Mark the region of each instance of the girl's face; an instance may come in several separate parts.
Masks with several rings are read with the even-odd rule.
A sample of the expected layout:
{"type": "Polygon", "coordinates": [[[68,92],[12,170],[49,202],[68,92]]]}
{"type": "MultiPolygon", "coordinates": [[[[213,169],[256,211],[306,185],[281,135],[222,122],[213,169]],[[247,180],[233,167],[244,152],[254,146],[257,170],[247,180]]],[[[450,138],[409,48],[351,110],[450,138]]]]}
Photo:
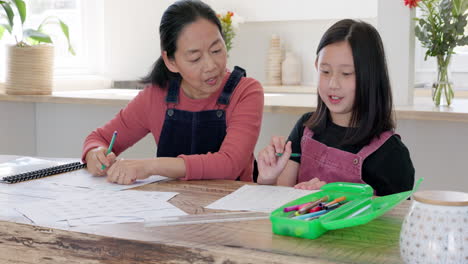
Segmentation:
{"type": "Polygon", "coordinates": [[[163,53],[163,60],[170,71],[179,73],[182,77],[181,87],[187,96],[195,99],[206,98],[219,89],[224,76],[226,72],[227,54],[224,41],[216,25],[205,19],[199,19],[194,22],[185,26],[180,33],[176,44],[177,48],[173,59],[169,59],[165,50],[163,53]]]}
{"type": "Polygon", "coordinates": [[[315,64],[318,71],[318,94],[329,110],[333,122],[338,125],[348,127],[352,114],[353,107],[355,99],[356,80],[355,73],[352,50],[347,40],[325,46],[320,52],[315,64]]]}

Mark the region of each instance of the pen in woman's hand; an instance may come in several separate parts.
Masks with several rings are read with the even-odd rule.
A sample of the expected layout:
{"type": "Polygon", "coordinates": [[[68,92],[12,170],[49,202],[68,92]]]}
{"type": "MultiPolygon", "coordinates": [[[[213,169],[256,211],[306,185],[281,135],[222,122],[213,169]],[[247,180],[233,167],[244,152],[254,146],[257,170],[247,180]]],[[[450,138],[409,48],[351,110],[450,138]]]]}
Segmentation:
{"type": "MultiPolygon", "coordinates": [[[[112,138],[106,153],[106,157],[108,155],[112,152],[112,148],[114,144],[117,134],[117,131],[114,131],[112,138]]],[[[106,165],[102,164],[101,169],[102,170],[104,170],[106,167],[106,165]]]]}

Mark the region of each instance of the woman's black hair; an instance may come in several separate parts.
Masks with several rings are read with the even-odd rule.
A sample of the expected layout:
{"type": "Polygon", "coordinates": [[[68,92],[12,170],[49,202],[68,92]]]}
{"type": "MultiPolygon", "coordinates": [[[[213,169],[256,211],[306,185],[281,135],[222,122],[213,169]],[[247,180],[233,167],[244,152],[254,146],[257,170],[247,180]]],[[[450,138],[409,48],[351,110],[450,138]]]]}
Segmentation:
{"type": "MultiPolygon", "coordinates": [[[[365,145],[369,143],[371,139],[385,131],[394,130],[395,126],[393,115],[393,106],[391,88],[383,45],[381,38],[377,30],[371,25],[365,22],[348,19],[344,19],[339,21],[330,27],[325,33],[321,39],[316,52],[318,60],[319,52],[326,46],[337,42],[347,41],[351,47],[356,78],[355,100],[352,109],[352,114],[349,126],[356,129],[349,129],[342,143],[344,145],[365,145]]],[[[325,130],[330,115],[329,110],[318,94],[317,108],[309,120],[304,124],[318,135],[325,130]]]]}
{"type": "MultiPolygon", "coordinates": [[[[222,28],[219,20],[214,11],[211,7],[199,0],[181,0],[174,3],[166,9],[161,19],[161,22],[159,28],[161,52],[166,51],[168,58],[172,60],[177,49],[177,41],[181,32],[185,27],[201,18],[208,20],[217,26],[222,35],[222,28]]],[[[167,68],[163,60],[162,56],[160,56],[153,66],[151,72],[140,80],[141,83],[146,84],[153,84],[163,88],[165,88],[169,80],[174,79],[181,78],[179,73],[173,73],[167,68]]]]}

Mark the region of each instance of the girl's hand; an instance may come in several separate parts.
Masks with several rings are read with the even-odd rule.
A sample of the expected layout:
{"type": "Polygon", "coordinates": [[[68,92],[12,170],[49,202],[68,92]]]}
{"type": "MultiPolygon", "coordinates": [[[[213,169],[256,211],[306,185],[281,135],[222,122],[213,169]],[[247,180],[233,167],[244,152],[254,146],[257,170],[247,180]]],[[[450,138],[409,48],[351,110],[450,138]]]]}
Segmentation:
{"type": "Polygon", "coordinates": [[[276,184],[277,179],[286,166],[289,159],[292,151],[291,146],[291,142],[285,143],[284,137],[273,136],[270,143],[271,144],[259,152],[257,159],[258,164],[259,174],[257,181],[260,184],[276,184]],[[280,157],[276,156],[276,153],[283,153],[280,157]]]}
{"type": "Polygon", "coordinates": [[[107,181],[109,182],[126,185],[134,183],[137,179],[143,179],[147,178],[151,175],[150,170],[151,172],[151,163],[155,161],[151,159],[143,160],[129,160],[119,159],[111,166],[107,172],[107,181]]]}
{"type": "Polygon", "coordinates": [[[104,176],[109,168],[114,162],[116,158],[116,155],[112,152],[108,155],[106,156],[107,149],[103,147],[98,147],[93,149],[88,152],[85,159],[87,164],[87,169],[92,175],[97,176],[104,176]],[[103,171],[102,166],[103,165],[107,166],[106,167],[103,171]]]}
{"type": "Polygon", "coordinates": [[[318,178],[314,178],[311,180],[306,182],[302,182],[295,185],[294,188],[300,189],[311,190],[317,190],[321,188],[322,186],[326,184],[326,182],[322,181],[321,182],[318,178]]]}

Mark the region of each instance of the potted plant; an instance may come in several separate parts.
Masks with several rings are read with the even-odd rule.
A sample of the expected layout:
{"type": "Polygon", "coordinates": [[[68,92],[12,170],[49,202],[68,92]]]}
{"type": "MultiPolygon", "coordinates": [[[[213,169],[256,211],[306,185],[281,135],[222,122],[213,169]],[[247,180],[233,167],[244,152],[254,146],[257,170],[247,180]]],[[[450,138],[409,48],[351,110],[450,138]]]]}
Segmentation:
{"type": "Polygon", "coordinates": [[[432,99],[437,107],[442,103],[450,105],[454,96],[452,84],[449,78],[449,66],[452,54],[455,54],[454,49],[458,46],[468,45],[468,37],[464,31],[467,24],[468,8],[468,0],[405,0],[405,4],[412,8],[417,6],[421,8],[422,16],[416,19],[417,23],[415,29],[415,34],[418,39],[426,50],[425,59],[429,56],[437,58],[437,78],[433,85],[433,92],[432,99]]]}
{"type": "Polygon", "coordinates": [[[0,40],[7,32],[15,38],[16,44],[8,47],[7,66],[7,71],[5,88],[6,94],[29,95],[48,95],[52,93],[54,51],[51,37],[43,31],[49,25],[59,25],[68,42],[68,50],[71,54],[76,55],[70,42],[68,25],[56,17],[48,17],[44,19],[36,29],[28,28],[23,28],[27,18],[26,3],[22,0],[0,0],[1,9],[0,10],[0,19],[6,20],[5,23],[0,23],[0,40]],[[16,34],[18,31],[21,35],[16,34]]]}

